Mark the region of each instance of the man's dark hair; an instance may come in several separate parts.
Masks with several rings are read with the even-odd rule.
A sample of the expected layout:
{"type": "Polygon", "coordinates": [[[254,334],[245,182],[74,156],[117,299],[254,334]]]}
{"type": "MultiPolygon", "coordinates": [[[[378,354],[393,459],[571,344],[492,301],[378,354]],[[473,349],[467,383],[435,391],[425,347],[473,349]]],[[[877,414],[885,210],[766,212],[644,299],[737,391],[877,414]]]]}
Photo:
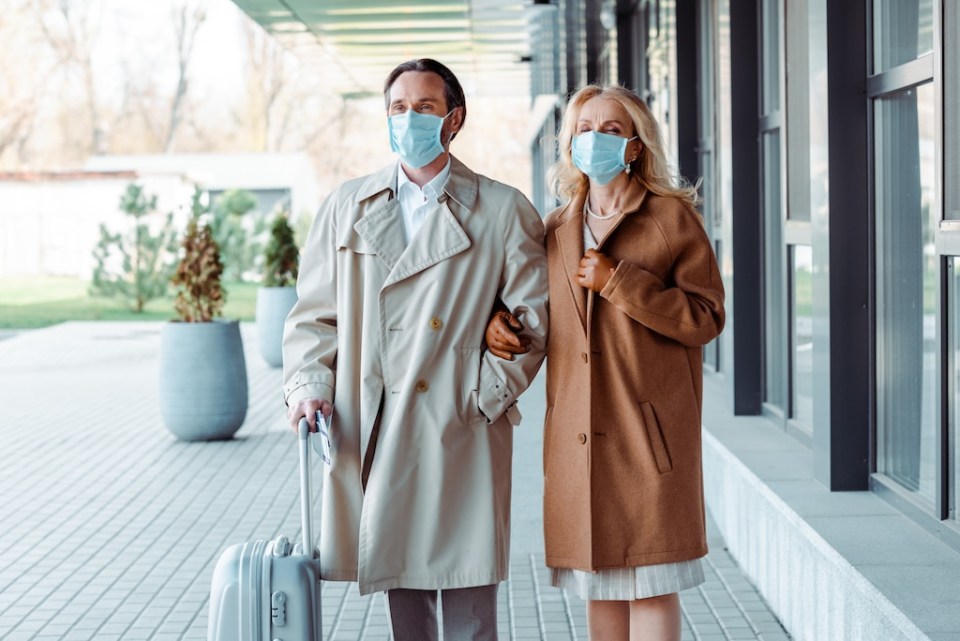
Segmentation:
{"type": "Polygon", "coordinates": [[[466,118],[466,108],[464,92],[457,78],[450,69],[438,61],[427,58],[421,58],[404,62],[391,71],[384,84],[384,97],[386,106],[389,110],[390,102],[390,91],[393,84],[400,75],[410,71],[435,73],[444,81],[444,95],[447,106],[448,112],[457,107],[462,107],[461,130],[466,118]]]}

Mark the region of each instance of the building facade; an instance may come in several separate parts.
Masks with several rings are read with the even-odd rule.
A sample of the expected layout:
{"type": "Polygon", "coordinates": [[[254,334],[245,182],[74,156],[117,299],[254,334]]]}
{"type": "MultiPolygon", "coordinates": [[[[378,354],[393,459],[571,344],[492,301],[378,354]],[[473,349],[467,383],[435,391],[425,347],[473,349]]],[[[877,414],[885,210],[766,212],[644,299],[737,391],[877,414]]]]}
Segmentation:
{"type": "MultiPolygon", "coordinates": [[[[541,175],[555,158],[555,131],[564,97],[586,82],[620,83],[636,91],[653,109],[680,174],[701,184],[703,219],[722,269],[728,294],[728,325],[722,336],[706,349],[705,462],[707,499],[733,552],[797,639],[960,638],[960,433],[960,128],[960,3],[947,0],[560,0],[540,6],[533,19],[533,95],[559,97],[533,145],[534,175],[541,175]]],[[[536,203],[544,212],[557,204],[541,187],[536,203]]]]}
{"type": "Polygon", "coordinates": [[[955,0],[526,0],[483,0],[388,3],[371,0],[289,3],[278,0],[234,1],[291,49],[309,48],[321,57],[340,52],[330,74],[332,86],[377,94],[389,67],[411,55],[436,57],[468,69],[495,95],[517,91],[519,79],[530,78],[533,202],[545,213],[558,204],[540,179],[557,158],[556,133],[566,97],[586,83],[621,83],[644,98],[661,124],[667,148],[681,175],[700,184],[703,219],[725,278],[728,324],[723,334],[704,351],[704,493],[726,544],[795,638],[817,640],[960,639],[960,350],[960,3],[955,0]],[[416,9],[416,24],[398,17],[416,9]]]}

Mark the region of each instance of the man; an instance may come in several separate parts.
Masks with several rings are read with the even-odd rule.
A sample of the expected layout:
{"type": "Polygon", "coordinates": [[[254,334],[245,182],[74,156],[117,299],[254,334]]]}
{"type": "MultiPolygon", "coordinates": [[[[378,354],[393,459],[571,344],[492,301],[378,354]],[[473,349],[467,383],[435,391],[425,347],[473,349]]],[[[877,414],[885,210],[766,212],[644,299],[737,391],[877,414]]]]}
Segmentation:
{"type": "Polygon", "coordinates": [[[520,417],[514,402],[539,370],[545,347],[547,283],[542,220],[518,191],[472,172],[448,152],[450,143],[463,125],[467,112],[462,87],[449,69],[434,60],[422,59],[402,63],[386,78],[385,89],[390,143],[400,158],[376,173],[344,183],[323,202],[304,248],[298,284],[299,300],[287,320],[284,342],[284,393],[293,427],[304,415],[312,422],[317,410],[330,417],[333,455],[323,483],[320,559],[324,580],[358,581],[361,594],[385,590],[395,641],[438,639],[436,611],[438,592],[442,603],[445,640],[496,639],[496,589],[508,570],[512,432],[520,417]],[[486,324],[497,299],[518,317],[531,350],[509,362],[489,355],[482,344],[486,324]]]}

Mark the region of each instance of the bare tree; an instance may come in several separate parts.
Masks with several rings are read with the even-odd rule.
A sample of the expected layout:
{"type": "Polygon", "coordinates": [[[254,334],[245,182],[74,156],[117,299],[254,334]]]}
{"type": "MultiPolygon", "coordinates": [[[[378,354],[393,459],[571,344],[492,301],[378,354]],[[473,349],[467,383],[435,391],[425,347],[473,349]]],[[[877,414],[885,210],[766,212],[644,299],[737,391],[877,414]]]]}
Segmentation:
{"type": "Polygon", "coordinates": [[[28,88],[24,91],[18,87],[13,87],[7,78],[0,78],[0,95],[4,96],[0,109],[0,157],[9,148],[16,149],[20,158],[22,159],[26,142],[32,130],[36,112],[36,104],[39,98],[35,91],[28,88]]]}
{"type": "Polygon", "coordinates": [[[275,108],[278,98],[289,80],[286,72],[286,63],[283,50],[251,20],[243,20],[242,26],[248,58],[247,71],[247,90],[248,101],[247,124],[250,128],[252,147],[258,151],[274,151],[272,127],[275,108]]]}
{"type": "Polygon", "coordinates": [[[0,20],[0,167],[19,167],[29,163],[74,164],[95,153],[149,153],[179,151],[305,151],[329,161],[327,149],[347,113],[343,99],[325,86],[324,66],[299,59],[238,9],[236,15],[241,42],[246,44],[242,90],[238,99],[203,95],[208,88],[199,81],[199,59],[211,7],[208,0],[166,0],[157,13],[141,11],[144,5],[116,0],[0,0],[5,5],[0,20]]]}
{"type": "Polygon", "coordinates": [[[67,76],[76,74],[83,92],[83,98],[89,121],[89,150],[93,153],[104,153],[107,149],[107,134],[98,99],[92,62],[92,56],[99,29],[101,7],[99,2],[79,0],[32,0],[39,29],[56,56],[59,69],[67,76]]]}
{"type": "Polygon", "coordinates": [[[44,94],[44,75],[42,66],[33,61],[30,65],[23,64],[23,52],[35,50],[37,43],[37,31],[29,27],[32,23],[32,10],[27,0],[10,0],[5,6],[0,24],[0,159],[4,159],[4,165],[15,167],[28,161],[28,145],[37,120],[44,94]],[[7,150],[15,152],[8,155],[7,150]]]}
{"type": "Polygon", "coordinates": [[[250,148],[259,151],[279,151],[285,149],[307,149],[343,115],[338,108],[330,106],[342,103],[341,98],[323,86],[321,75],[315,70],[307,67],[253,21],[246,19],[241,22],[248,59],[246,67],[247,101],[244,112],[235,114],[237,126],[247,129],[251,137],[250,148]]]}
{"type": "Polygon", "coordinates": [[[191,59],[198,30],[206,18],[205,2],[193,3],[188,0],[172,8],[172,14],[177,56],[177,82],[172,100],[166,136],[163,148],[164,153],[171,151],[177,130],[183,117],[183,109],[188,87],[187,71],[191,59]]]}

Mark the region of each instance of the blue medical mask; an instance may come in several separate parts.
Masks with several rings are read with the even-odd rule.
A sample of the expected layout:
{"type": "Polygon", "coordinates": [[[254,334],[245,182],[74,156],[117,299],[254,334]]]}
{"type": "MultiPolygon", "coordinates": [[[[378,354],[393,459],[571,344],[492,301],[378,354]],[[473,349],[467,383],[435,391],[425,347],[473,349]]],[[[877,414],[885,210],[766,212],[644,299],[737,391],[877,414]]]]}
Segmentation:
{"type": "Polygon", "coordinates": [[[625,152],[627,143],[635,138],[628,139],[620,136],[593,131],[588,131],[574,137],[572,144],[572,158],[575,166],[600,186],[607,184],[628,166],[625,160],[625,152]]]}
{"type": "Polygon", "coordinates": [[[441,132],[444,120],[449,115],[441,117],[435,115],[419,113],[411,109],[401,114],[392,115],[388,117],[388,128],[390,136],[391,149],[399,154],[402,161],[411,168],[421,168],[436,159],[444,150],[441,138],[441,132]]]}

